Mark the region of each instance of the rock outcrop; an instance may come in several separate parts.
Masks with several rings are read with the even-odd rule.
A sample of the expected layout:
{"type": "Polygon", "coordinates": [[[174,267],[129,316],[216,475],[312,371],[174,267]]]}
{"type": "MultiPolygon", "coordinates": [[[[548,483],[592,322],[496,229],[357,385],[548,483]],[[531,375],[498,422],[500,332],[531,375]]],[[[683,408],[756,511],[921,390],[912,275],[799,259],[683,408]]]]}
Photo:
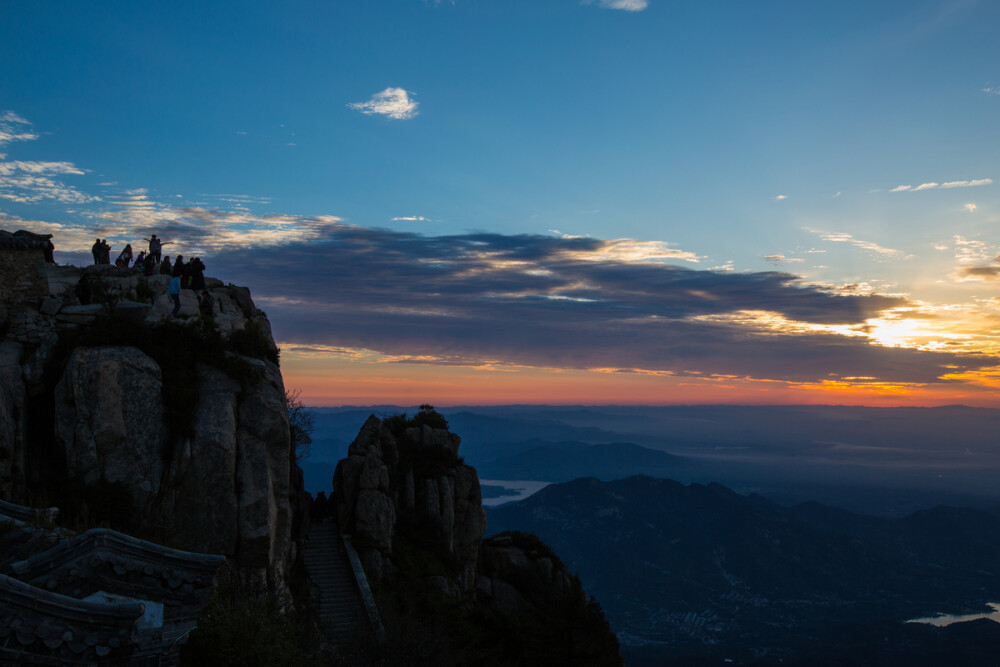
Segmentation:
{"type": "Polygon", "coordinates": [[[399,530],[455,560],[457,565],[442,587],[455,596],[474,592],[479,545],[486,526],[478,475],[473,467],[464,464],[457,456],[461,438],[442,428],[433,428],[427,424],[406,427],[397,438],[383,421],[371,415],[349,448],[349,455],[338,464],[333,481],[338,518],[343,530],[360,538],[359,552],[369,577],[379,581],[393,577],[393,543],[399,530]]]}
{"type": "Polygon", "coordinates": [[[241,573],[261,582],[287,602],[290,598],[287,581],[296,556],[296,514],[302,492],[301,476],[294,464],[283,382],[276,363],[278,354],[265,314],[254,306],[249,290],[208,279],[206,291],[182,290],[182,309],[177,319],[169,317],[172,306],[166,295],[168,276],[148,276],[111,266],[78,268],[39,264],[40,286],[34,291],[23,289],[0,313],[0,497],[26,504],[63,505],[63,516],[86,522],[106,520],[95,505],[113,502],[112,514],[128,523],[120,528],[180,549],[226,555],[241,573]]]}
{"type": "Polygon", "coordinates": [[[448,431],[444,418],[427,405],[412,419],[400,416],[383,420],[371,415],[335,470],[333,501],[342,532],[351,534],[382,612],[391,644],[386,653],[421,664],[563,664],[622,665],[617,642],[600,608],[547,545],[532,535],[509,532],[483,540],[486,527],[478,473],[458,456],[461,439],[448,431]]]}

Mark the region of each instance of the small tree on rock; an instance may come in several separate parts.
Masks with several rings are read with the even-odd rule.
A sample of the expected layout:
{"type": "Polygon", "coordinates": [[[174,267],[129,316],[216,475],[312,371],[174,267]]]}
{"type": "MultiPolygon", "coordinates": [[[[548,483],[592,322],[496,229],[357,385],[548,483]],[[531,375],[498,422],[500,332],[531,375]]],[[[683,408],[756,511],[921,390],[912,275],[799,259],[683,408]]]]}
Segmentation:
{"type": "Polygon", "coordinates": [[[311,452],[312,435],[314,428],[314,413],[303,404],[300,398],[300,390],[296,389],[284,392],[290,428],[290,437],[294,450],[296,463],[309,457],[311,452]]]}

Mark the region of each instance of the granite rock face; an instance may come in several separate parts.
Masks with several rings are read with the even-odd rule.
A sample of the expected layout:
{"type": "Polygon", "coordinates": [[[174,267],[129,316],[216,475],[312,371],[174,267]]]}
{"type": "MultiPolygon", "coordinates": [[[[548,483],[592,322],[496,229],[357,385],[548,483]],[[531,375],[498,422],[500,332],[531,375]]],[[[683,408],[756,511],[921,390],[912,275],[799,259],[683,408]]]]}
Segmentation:
{"type": "Polygon", "coordinates": [[[163,475],[163,463],[160,455],[164,440],[161,370],[153,359],[132,347],[101,347],[97,348],[78,348],[73,351],[55,391],[55,436],[65,453],[68,480],[90,485],[100,482],[125,485],[131,494],[134,505],[139,511],[148,512],[159,491],[163,475]]]}
{"type": "Polygon", "coordinates": [[[57,332],[86,335],[92,326],[112,331],[120,325],[139,329],[153,346],[173,307],[166,296],[168,276],[146,276],[109,266],[78,268],[48,266],[50,280],[39,286],[38,297],[4,305],[9,335],[0,337],[0,498],[26,503],[57,501],[63,489],[113,485],[123,490],[132,517],[144,536],[186,550],[226,555],[241,573],[264,584],[286,601],[290,599],[287,581],[297,550],[293,527],[300,525],[302,482],[293,460],[283,382],[277,365],[259,356],[276,359],[278,353],[265,315],[256,308],[248,290],[208,278],[206,291],[182,291],[182,311],[163,335],[182,336],[213,326],[222,349],[215,359],[190,361],[119,344],[92,344],[59,351],[57,332]],[[195,392],[184,429],[175,429],[178,415],[167,409],[171,391],[195,392]],[[228,347],[236,334],[259,336],[259,353],[252,357],[228,347]],[[177,385],[177,364],[184,364],[189,385],[177,385]]]}
{"type": "Polygon", "coordinates": [[[55,392],[55,435],[60,450],[65,452],[68,482],[89,485],[103,483],[123,485],[132,496],[134,508],[148,525],[160,526],[165,539],[181,548],[233,556],[243,572],[283,593],[287,574],[296,554],[292,537],[292,487],[289,430],[282,378],[276,366],[264,360],[242,359],[259,370],[258,380],[245,389],[221,370],[202,364],[197,369],[201,380],[192,436],[169,442],[164,418],[162,373],[155,361],[135,348],[127,347],[75,348],[55,392]]]}
{"type": "Polygon", "coordinates": [[[390,610],[396,623],[403,628],[419,628],[420,641],[445,646],[435,664],[490,664],[500,653],[505,657],[495,664],[557,664],[622,665],[618,644],[601,610],[549,547],[533,535],[511,532],[484,539],[486,523],[477,471],[458,458],[461,439],[444,428],[434,428],[426,422],[445,423],[439,414],[423,408],[415,419],[369,417],[335,470],[332,497],[342,533],[350,534],[380,605],[390,610]],[[483,644],[466,643],[469,637],[480,637],[483,644]]]}
{"type": "Polygon", "coordinates": [[[420,538],[459,564],[449,575],[446,589],[462,596],[474,592],[479,543],[486,527],[479,480],[475,469],[456,458],[461,438],[445,429],[434,429],[427,425],[407,428],[397,439],[386,424],[372,414],[349,449],[349,455],[338,464],[334,479],[335,499],[339,521],[343,530],[359,537],[359,553],[370,577],[376,580],[391,578],[393,544],[399,524],[419,532],[420,538]]]}

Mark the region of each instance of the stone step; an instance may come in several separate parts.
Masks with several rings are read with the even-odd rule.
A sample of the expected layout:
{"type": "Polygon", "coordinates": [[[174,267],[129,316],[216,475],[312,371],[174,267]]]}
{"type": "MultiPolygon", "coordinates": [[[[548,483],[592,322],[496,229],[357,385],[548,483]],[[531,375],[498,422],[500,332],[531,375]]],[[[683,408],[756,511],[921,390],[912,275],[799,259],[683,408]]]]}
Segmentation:
{"type": "Polygon", "coordinates": [[[319,524],[312,527],[308,536],[303,555],[303,561],[310,580],[319,589],[319,621],[329,639],[336,644],[350,640],[356,633],[363,611],[355,579],[343,547],[343,542],[335,525],[319,524]]]}

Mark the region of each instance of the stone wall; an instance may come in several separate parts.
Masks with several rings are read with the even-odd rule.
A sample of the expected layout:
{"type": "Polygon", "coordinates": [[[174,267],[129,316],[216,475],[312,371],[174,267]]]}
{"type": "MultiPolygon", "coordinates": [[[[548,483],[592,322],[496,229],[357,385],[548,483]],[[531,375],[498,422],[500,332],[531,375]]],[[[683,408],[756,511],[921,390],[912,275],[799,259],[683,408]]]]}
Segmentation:
{"type": "Polygon", "coordinates": [[[0,307],[8,307],[40,301],[50,294],[45,270],[44,251],[39,248],[18,248],[0,247],[0,307]]]}

